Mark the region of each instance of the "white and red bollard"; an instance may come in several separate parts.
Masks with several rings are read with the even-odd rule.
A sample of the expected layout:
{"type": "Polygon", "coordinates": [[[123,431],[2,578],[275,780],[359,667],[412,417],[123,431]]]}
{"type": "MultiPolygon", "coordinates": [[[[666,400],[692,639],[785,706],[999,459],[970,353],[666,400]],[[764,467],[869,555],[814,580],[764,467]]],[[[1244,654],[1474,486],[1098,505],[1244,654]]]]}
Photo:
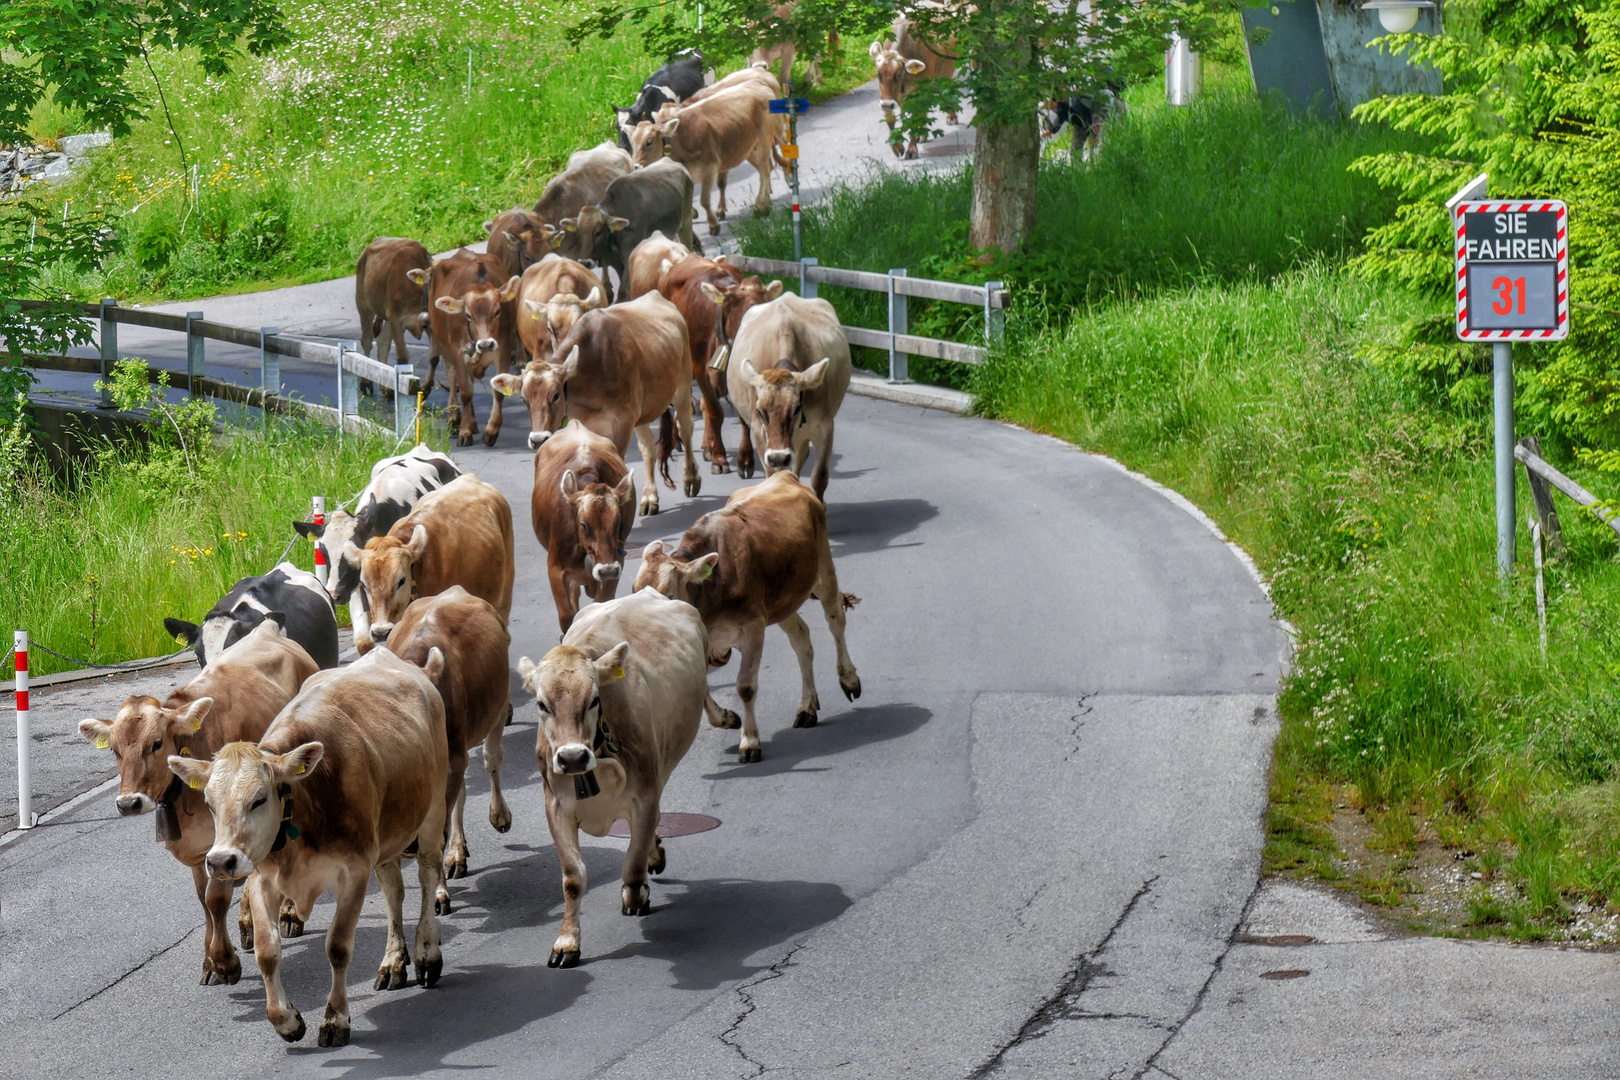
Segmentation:
{"type": "MultiPolygon", "coordinates": [[[[320,539],[316,538],[314,544],[314,574],[320,585],[324,588],[328,586],[329,570],[326,560],[325,551],[320,539]]],[[[317,526],[324,526],[326,520],[324,495],[312,496],[312,522],[317,526]]]]}
{"type": "Polygon", "coordinates": [[[36,818],[31,809],[32,796],[31,755],[31,730],[29,696],[28,651],[28,632],[18,629],[14,634],[15,683],[15,704],[17,715],[18,829],[30,829],[36,824],[36,818]]]}

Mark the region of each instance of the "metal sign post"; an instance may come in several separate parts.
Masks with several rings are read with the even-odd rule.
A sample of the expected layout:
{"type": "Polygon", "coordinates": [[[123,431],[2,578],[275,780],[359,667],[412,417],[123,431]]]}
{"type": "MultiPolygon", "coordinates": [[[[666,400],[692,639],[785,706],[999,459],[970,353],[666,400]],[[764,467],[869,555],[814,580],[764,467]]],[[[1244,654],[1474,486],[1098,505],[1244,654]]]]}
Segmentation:
{"type": "Polygon", "coordinates": [[[796,116],[810,107],[809,99],[793,97],[791,82],[786,88],[788,97],[770,100],[769,108],[772,113],[785,114],[788,119],[788,140],[781,148],[783,160],[789,163],[789,182],[792,193],[792,216],[795,262],[802,259],[801,210],[799,176],[799,148],[796,137],[796,116]]]}
{"type": "Polygon", "coordinates": [[[1498,572],[1504,581],[1511,573],[1516,553],[1516,537],[1512,341],[1549,341],[1566,339],[1569,331],[1567,209],[1562,201],[1545,199],[1496,201],[1487,200],[1487,178],[1483,173],[1449,200],[1456,243],[1456,331],[1460,340],[1492,343],[1498,572]]]}

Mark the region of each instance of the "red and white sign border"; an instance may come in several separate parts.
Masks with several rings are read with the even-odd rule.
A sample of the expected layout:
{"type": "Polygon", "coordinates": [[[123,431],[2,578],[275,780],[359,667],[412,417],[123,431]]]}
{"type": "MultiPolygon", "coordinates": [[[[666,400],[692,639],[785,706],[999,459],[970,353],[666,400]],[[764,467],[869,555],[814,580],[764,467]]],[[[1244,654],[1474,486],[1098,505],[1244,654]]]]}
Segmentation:
{"type": "Polygon", "coordinates": [[[1569,334],[1567,205],[1559,200],[1526,200],[1510,201],[1482,200],[1456,203],[1453,210],[1456,250],[1456,328],[1458,338],[1468,341],[1564,340],[1569,334]],[[1556,273],[1558,324],[1556,328],[1523,330],[1469,329],[1467,318],[1467,252],[1464,215],[1468,213],[1507,213],[1556,211],[1557,268],[1556,273]]]}

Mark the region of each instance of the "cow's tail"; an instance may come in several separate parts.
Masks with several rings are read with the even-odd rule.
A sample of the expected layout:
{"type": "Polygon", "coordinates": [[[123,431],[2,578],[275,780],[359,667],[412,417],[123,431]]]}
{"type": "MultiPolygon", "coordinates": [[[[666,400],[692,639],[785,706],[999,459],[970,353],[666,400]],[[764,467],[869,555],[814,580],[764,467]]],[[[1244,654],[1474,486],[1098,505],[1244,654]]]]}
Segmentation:
{"type": "Polygon", "coordinates": [[[664,483],[671,488],[675,487],[669,471],[669,463],[674,451],[676,438],[674,408],[669,405],[661,416],[658,436],[659,450],[659,467],[664,483]]]}
{"type": "Polygon", "coordinates": [[[846,611],[853,608],[861,602],[861,598],[849,593],[841,593],[840,596],[843,608],[846,611]]]}

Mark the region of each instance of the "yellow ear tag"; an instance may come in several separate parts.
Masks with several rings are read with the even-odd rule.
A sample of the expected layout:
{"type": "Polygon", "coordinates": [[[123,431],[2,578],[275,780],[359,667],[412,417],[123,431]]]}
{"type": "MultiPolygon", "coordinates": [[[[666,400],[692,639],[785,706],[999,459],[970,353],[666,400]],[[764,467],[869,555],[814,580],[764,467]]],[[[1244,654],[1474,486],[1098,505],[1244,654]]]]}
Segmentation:
{"type": "Polygon", "coordinates": [[[610,679],[615,680],[625,677],[625,669],[620,665],[614,665],[609,674],[610,679]]]}
{"type": "Polygon", "coordinates": [[[177,644],[184,645],[188,644],[183,635],[177,635],[173,637],[177,644]]]}
{"type": "Polygon", "coordinates": [[[111,746],[107,736],[98,736],[95,742],[95,747],[98,749],[107,749],[111,746]]]}
{"type": "Polygon", "coordinates": [[[187,757],[191,757],[190,752],[188,748],[181,748],[179,752],[180,756],[187,757]]]}
{"type": "Polygon", "coordinates": [[[188,781],[189,787],[196,790],[202,790],[205,786],[205,782],[198,778],[193,778],[188,781]]]}
{"type": "Polygon", "coordinates": [[[510,396],[514,393],[513,389],[503,386],[500,390],[501,396],[510,396]]]}
{"type": "Polygon", "coordinates": [[[192,729],[195,733],[195,731],[199,731],[202,725],[202,721],[198,720],[192,724],[192,729]]]}
{"type": "Polygon", "coordinates": [[[306,771],[306,767],[303,763],[299,763],[297,767],[295,775],[303,775],[306,771]]]}

